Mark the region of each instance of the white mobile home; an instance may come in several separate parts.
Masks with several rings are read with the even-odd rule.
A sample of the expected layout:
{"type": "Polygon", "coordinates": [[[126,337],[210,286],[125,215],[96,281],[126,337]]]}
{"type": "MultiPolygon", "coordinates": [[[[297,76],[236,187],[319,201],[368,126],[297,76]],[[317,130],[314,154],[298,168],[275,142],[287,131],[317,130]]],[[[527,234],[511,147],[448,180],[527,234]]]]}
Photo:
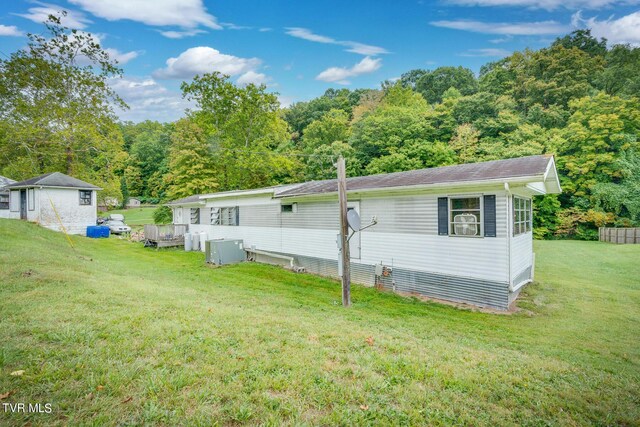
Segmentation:
{"type": "Polygon", "coordinates": [[[7,196],[7,204],[0,205],[0,218],[20,219],[35,222],[47,228],[57,231],[61,231],[63,226],[68,234],[86,234],[86,226],[96,225],[97,213],[97,200],[96,193],[102,188],[58,172],[54,172],[26,180],[6,185],[3,190],[7,196]]]}
{"type": "MultiPolygon", "coordinates": [[[[521,158],[352,178],[347,180],[348,207],[358,212],[365,223],[375,215],[378,224],[356,234],[350,241],[352,280],[370,286],[381,286],[392,290],[505,310],[517,296],[522,286],[532,281],[534,258],[532,243],[532,196],[561,192],[553,157],[541,155],[521,158]]],[[[336,179],[252,190],[233,191],[193,196],[170,203],[175,224],[189,224],[190,232],[206,232],[208,238],[243,239],[245,249],[259,253],[259,259],[275,261],[287,257],[310,273],[338,277],[337,235],[339,231],[339,216],[336,179]]]]}

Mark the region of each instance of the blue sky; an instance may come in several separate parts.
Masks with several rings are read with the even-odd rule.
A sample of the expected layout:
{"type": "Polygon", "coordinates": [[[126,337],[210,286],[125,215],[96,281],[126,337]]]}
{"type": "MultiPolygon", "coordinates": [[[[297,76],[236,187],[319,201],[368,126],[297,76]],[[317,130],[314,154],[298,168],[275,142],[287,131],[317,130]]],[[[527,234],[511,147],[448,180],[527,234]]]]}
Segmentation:
{"type": "Polygon", "coordinates": [[[578,28],[591,28],[593,33],[614,43],[640,44],[640,0],[438,0],[346,0],[301,1],[269,0],[220,1],[196,0],[51,0],[47,1],[3,1],[0,5],[0,55],[10,53],[26,45],[25,33],[42,33],[41,21],[50,13],[63,9],[69,11],[66,25],[93,33],[124,70],[124,78],[110,83],[132,108],[119,114],[122,119],[137,121],[148,119],[167,121],[181,117],[187,104],[180,96],[179,84],[199,73],[218,71],[229,73],[238,84],[265,83],[271,91],[278,92],[283,105],[315,98],[331,87],[376,88],[382,80],[397,78],[404,72],[416,68],[432,69],[440,66],[463,65],[477,72],[481,65],[527,47],[535,49],[548,45],[554,38],[578,28]]]}

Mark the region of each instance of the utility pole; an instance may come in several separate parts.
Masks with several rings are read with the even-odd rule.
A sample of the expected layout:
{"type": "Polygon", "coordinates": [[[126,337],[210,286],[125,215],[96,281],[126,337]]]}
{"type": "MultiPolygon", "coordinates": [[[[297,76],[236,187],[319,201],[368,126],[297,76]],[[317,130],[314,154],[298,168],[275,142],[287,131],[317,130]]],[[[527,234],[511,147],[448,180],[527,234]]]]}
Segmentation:
{"type": "Polygon", "coordinates": [[[342,264],[342,298],[343,306],[348,307],[351,305],[350,292],[350,254],[348,237],[349,233],[349,227],[347,217],[347,196],[346,179],[345,160],[341,155],[337,162],[337,171],[338,191],[340,215],[340,237],[341,247],[340,254],[341,256],[339,260],[342,264]]]}

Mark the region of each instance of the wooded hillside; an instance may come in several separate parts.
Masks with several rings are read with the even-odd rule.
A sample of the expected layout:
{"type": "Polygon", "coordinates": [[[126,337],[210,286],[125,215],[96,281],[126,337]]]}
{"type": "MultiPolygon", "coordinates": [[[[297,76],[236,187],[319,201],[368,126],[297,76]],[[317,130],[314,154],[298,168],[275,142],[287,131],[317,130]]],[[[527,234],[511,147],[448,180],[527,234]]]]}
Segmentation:
{"type": "Polygon", "coordinates": [[[28,47],[0,61],[0,174],[17,180],[52,171],[62,171],[103,186],[102,199],[138,197],[147,202],[159,202],[203,192],[260,187],[276,184],[334,177],[333,160],[340,155],[346,158],[348,175],[355,176],[545,153],[556,154],[564,193],[536,200],[536,237],[596,238],[596,226],[615,224],[628,226],[640,224],[640,99],[640,49],[625,45],[608,46],[606,40],[593,38],[588,30],[578,30],[537,51],[526,50],[483,66],[478,76],[464,67],[440,67],[433,70],[409,70],[397,80],[382,82],[380,89],[330,89],[318,98],[281,108],[276,96],[263,85],[235,86],[227,76],[216,73],[202,75],[182,84],[183,95],[198,106],[175,123],[119,123],[113,108],[124,103],[106,82],[122,72],[92,36],[62,27],[59,17],[49,17],[50,38],[31,35],[28,47]]]}

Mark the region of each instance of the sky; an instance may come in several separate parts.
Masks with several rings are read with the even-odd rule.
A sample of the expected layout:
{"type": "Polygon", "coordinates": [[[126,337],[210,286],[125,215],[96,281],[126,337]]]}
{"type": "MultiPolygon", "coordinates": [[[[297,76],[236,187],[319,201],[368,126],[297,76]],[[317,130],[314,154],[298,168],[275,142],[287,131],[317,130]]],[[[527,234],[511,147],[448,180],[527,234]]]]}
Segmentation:
{"type": "Polygon", "coordinates": [[[640,47],[640,0],[337,0],[235,0],[55,0],[41,1],[5,0],[0,3],[0,57],[4,58],[27,45],[26,33],[44,34],[43,22],[49,14],[64,10],[68,12],[65,25],[94,35],[125,72],[123,77],[108,82],[131,108],[117,113],[121,119],[137,122],[145,120],[173,121],[181,117],[190,104],[181,98],[180,84],[198,74],[215,71],[227,74],[239,85],[264,83],[270,91],[278,93],[282,106],[320,96],[327,88],[377,88],[382,81],[395,79],[408,70],[462,65],[477,73],[482,65],[526,48],[537,49],[547,46],[557,37],[578,29],[591,28],[593,36],[608,38],[609,44],[626,43],[640,47]]]}

